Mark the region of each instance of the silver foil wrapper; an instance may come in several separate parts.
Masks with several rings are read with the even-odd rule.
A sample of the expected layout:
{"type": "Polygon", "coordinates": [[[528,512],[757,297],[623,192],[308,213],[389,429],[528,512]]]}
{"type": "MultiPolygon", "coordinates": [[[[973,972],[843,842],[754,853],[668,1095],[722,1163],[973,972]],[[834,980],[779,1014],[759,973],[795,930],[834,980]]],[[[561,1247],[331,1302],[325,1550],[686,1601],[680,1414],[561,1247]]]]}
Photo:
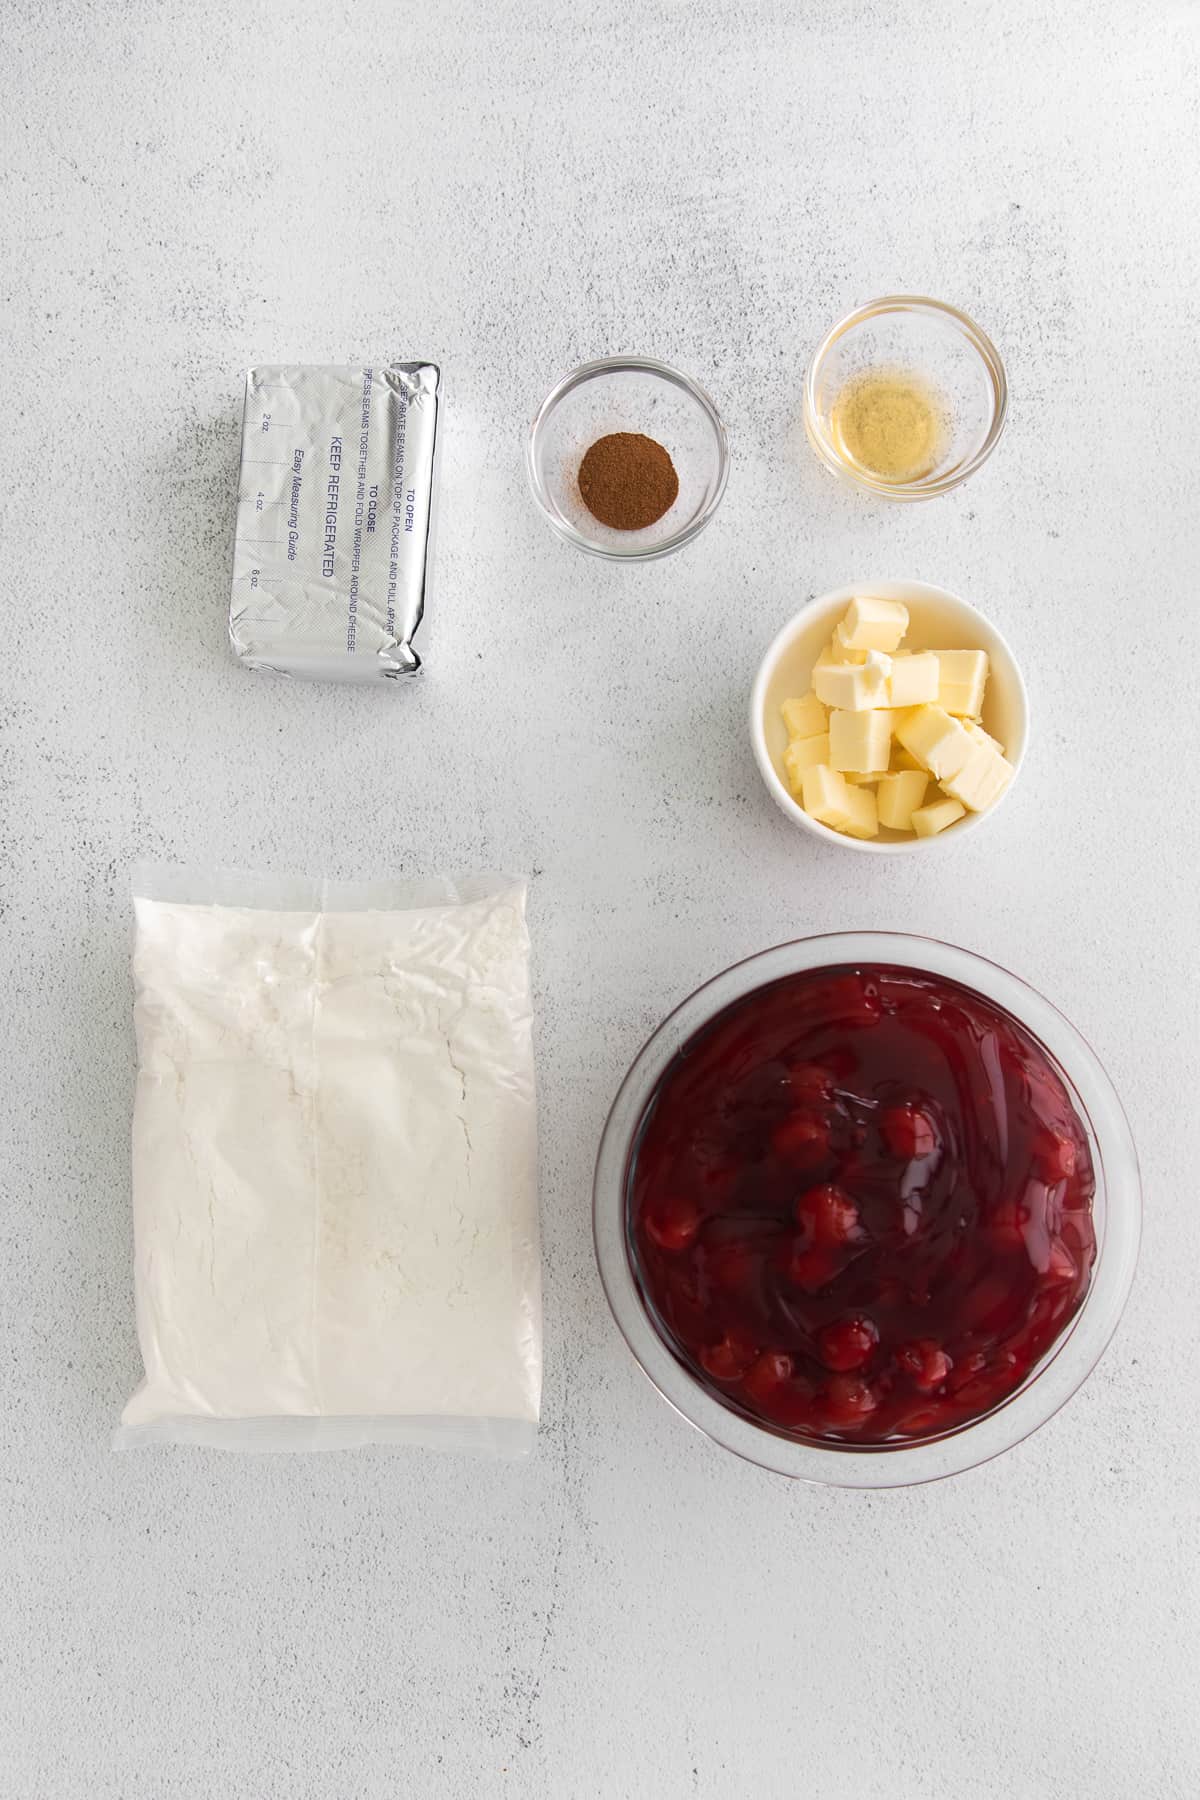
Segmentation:
{"type": "Polygon", "coordinates": [[[416,674],[421,663],[413,643],[424,612],[430,555],[441,373],[433,363],[414,361],[375,367],[271,365],[254,368],[247,376],[229,628],[233,651],[248,667],[316,681],[376,682],[416,674]]]}

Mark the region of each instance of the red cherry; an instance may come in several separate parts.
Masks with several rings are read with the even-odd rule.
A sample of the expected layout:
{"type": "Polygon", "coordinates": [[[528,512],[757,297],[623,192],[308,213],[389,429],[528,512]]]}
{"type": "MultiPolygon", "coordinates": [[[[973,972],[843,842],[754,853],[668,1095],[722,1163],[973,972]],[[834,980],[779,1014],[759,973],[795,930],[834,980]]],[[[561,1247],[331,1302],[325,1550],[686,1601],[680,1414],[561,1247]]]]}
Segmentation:
{"type": "Polygon", "coordinates": [[[860,1314],[827,1324],[816,1334],[819,1357],[827,1369],[842,1372],[860,1368],[871,1356],[878,1342],[879,1334],[873,1322],[860,1314]]]}
{"type": "Polygon", "coordinates": [[[1048,1182],[1053,1183],[1073,1175],[1076,1170],[1078,1159],[1077,1145],[1074,1140],[1048,1128],[1038,1133],[1034,1141],[1034,1155],[1040,1172],[1048,1182]]]}
{"type": "Polygon", "coordinates": [[[1051,1242],[1047,1266],[1044,1276],[1045,1285],[1052,1286],[1074,1283],[1077,1278],[1078,1270],[1074,1259],[1064,1243],[1059,1238],[1051,1242]]]}
{"type": "Polygon", "coordinates": [[[991,1210],[986,1222],[986,1228],[989,1238],[999,1247],[1010,1250],[1025,1249],[1025,1231],[1030,1221],[1031,1214],[1028,1207],[1014,1200],[1004,1200],[991,1210]]]}
{"type": "Polygon", "coordinates": [[[1005,1200],[994,1212],[989,1222],[991,1240],[1006,1250],[1022,1250],[1034,1269],[1044,1273],[1048,1262],[1052,1232],[1061,1222],[1061,1188],[1049,1188],[1041,1180],[1031,1179],[1026,1182],[1019,1201],[1005,1200]]]}
{"type": "Polygon", "coordinates": [[[846,1427],[852,1427],[861,1423],[875,1411],[879,1403],[877,1396],[869,1384],[850,1374],[833,1375],[824,1392],[821,1410],[832,1423],[846,1427]]]}
{"type": "Polygon", "coordinates": [[[784,1352],[766,1351],[759,1355],[745,1374],[743,1388],[747,1395],[761,1406],[767,1405],[777,1389],[786,1385],[793,1378],[794,1366],[792,1358],[784,1352]]]}
{"type": "Polygon", "coordinates": [[[864,981],[858,974],[848,974],[830,979],[826,989],[819,997],[819,1011],[827,1017],[853,1027],[877,1025],[882,1013],[882,1002],[877,988],[873,981],[864,981]]]}
{"type": "Polygon", "coordinates": [[[896,1158],[909,1160],[930,1155],[936,1150],[938,1141],[935,1124],[928,1114],[914,1105],[904,1104],[885,1109],[880,1116],[879,1124],[881,1133],[889,1149],[896,1158]]]}
{"type": "Polygon", "coordinates": [[[799,1063],[789,1067],[785,1079],[790,1093],[800,1102],[814,1102],[831,1098],[835,1082],[829,1070],[816,1063],[799,1063]]]}
{"type": "Polygon", "coordinates": [[[798,1167],[811,1167],[821,1162],[829,1150],[829,1130],[827,1122],[811,1113],[796,1112],[783,1121],[771,1134],[771,1146],[776,1155],[798,1167]]]}
{"type": "Polygon", "coordinates": [[[1032,1065],[1027,1055],[1022,1055],[1020,1062],[1020,1067],[1026,1083],[1030,1108],[1039,1117],[1044,1120],[1061,1117],[1065,1096],[1059,1080],[1048,1067],[1039,1069],[1032,1065]]]}
{"type": "Polygon", "coordinates": [[[961,1418],[971,1417],[991,1408],[1000,1400],[1008,1395],[1017,1384],[1017,1379],[1012,1368],[1008,1366],[1001,1370],[990,1370],[973,1378],[959,1389],[954,1397],[961,1418]]]}
{"type": "Polygon", "coordinates": [[[973,1351],[956,1357],[953,1370],[947,1384],[950,1394],[957,1394],[972,1378],[987,1366],[987,1357],[981,1351],[973,1351]]]}
{"type": "Polygon", "coordinates": [[[643,1215],[643,1225],[648,1236],[663,1250],[675,1252],[685,1249],[693,1242],[699,1232],[701,1221],[698,1213],[691,1203],[682,1199],[674,1199],[643,1215]]]}
{"type": "Polygon", "coordinates": [[[899,1347],[895,1354],[897,1365],[910,1376],[920,1392],[931,1393],[943,1383],[953,1366],[952,1360],[934,1340],[926,1338],[912,1341],[899,1347]]]}
{"type": "Polygon", "coordinates": [[[807,1190],[797,1201],[795,1211],[798,1222],[810,1232],[816,1244],[826,1246],[840,1246],[857,1241],[862,1236],[857,1205],[843,1189],[830,1183],[807,1190]]]}
{"type": "Polygon", "coordinates": [[[768,1351],[762,1353],[747,1372],[742,1384],[743,1392],[759,1413],[774,1423],[789,1429],[797,1429],[811,1424],[813,1390],[810,1384],[796,1374],[792,1358],[784,1352],[768,1351]]]}
{"type": "Polygon", "coordinates": [[[725,1382],[736,1381],[744,1375],[758,1355],[758,1346],[745,1334],[729,1330],[717,1343],[705,1346],[699,1353],[699,1359],[705,1370],[717,1380],[725,1382]]]}
{"type": "Polygon", "coordinates": [[[911,1437],[925,1436],[940,1428],[945,1421],[941,1406],[924,1405],[907,1412],[902,1412],[893,1419],[893,1428],[897,1433],[911,1437]]]}

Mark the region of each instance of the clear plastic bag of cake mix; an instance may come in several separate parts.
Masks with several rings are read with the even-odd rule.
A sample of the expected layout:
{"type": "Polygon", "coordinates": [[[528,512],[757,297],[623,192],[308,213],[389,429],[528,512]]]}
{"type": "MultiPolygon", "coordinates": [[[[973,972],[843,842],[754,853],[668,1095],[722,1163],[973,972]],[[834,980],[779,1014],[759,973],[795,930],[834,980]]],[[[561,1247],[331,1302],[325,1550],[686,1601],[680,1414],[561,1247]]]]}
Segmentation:
{"type": "Polygon", "coordinates": [[[302,1450],[387,1442],[520,1457],[532,1448],[539,1414],[542,1350],[536,1179],[536,1119],[524,883],[507,877],[347,884],[145,867],[135,877],[136,944],[133,963],[138,1067],[133,1133],[136,1316],[145,1377],[123,1413],[118,1446],[176,1442],[235,1449],[302,1450]]]}

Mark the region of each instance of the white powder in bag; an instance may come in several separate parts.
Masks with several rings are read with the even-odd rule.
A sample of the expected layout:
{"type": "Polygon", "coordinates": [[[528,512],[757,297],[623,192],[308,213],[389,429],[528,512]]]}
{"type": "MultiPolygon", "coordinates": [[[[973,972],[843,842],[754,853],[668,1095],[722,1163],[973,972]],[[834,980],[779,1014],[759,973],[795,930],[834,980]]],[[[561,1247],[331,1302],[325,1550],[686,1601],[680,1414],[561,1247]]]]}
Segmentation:
{"type": "MultiPolygon", "coordinates": [[[[541,1336],[536,1194],[536,1127],[524,887],[514,882],[322,891],[317,908],[270,903],[292,891],[268,880],[250,884],[249,904],[195,904],[173,897],[188,882],[162,875],[139,882],[134,966],[139,1063],[133,1132],[136,1304],[145,1380],[124,1411],[119,1443],[173,1440],[252,1448],[304,1448],[373,1441],[408,1442],[521,1454],[532,1444],[540,1400],[541,1336]]],[[[240,885],[230,877],[218,890],[225,901],[240,885]]]]}

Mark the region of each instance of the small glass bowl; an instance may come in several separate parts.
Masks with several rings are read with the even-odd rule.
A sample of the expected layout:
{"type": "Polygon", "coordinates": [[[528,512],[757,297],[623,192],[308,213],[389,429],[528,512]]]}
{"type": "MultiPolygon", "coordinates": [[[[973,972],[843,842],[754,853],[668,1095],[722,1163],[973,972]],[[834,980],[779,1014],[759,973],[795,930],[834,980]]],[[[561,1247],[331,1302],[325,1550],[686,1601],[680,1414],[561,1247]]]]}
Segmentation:
{"type": "Polygon", "coordinates": [[[595,1174],[593,1220],[598,1269],[613,1316],[636,1360],[661,1395],[689,1422],[719,1445],[766,1470],[819,1484],[874,1489],[920,1484],[963,1472],[1011,1448],[1051,1418],[1074,1395],[1102,1355],[1121,1316],[1134,1277],[1140,1236],[1141,1192],[1136,1153],[1123,1108],[1099,1060],[1084,1039],[1053,1005],[1016,976],[984,958],[934,939],[894,933],[856,931],[801,939],[758,953],[708,981],[664,1020],[639,1053],[620,1087],[602,1135],[595,1174]],[[1096,1181],[1093,1214],[1097,1247],[1090,1286],[1077,1314],[1020,1388],[987,1414],[939,1436],[876,1446],[801,1441],[732,1409],[686,1367],[652,1321],[636,1275],[629,1226],[629,1194],[644,1125],[663,1076],[678,1052],[724,1009],[771,982],[810,969],[884,963],[942,976],[985,996],[1017,1018],[1049,1053],[1087,1130],[1096,1181]]]}
{"type": "Polygon", "coordinates": [[[563,540],[588,553],[617,561],[644,561],[666,556],[693,539],[711,519],[724,492],[728,474],[728,448],[725,430],[713,401],[701,387],[682,373],[651,359],[620,357],[589,362],[570,373],[548,394],[533,423],[527,447],[527,466],[532,492],[547,521],[563,540]],[[641,433],[657,441],[669,452],[679,479],[679,495],[664,516],[643,530],[622,531],[605,526],[589,512],[578,490],[578,469],[585,452],[599,437],[616,432],[641,433]]]}
{"type": "Polygon", "coordinates": [[[927,297],[895,295],[879,299],[855,311],[833,327],[817,349],[806,376],[803,399],[804,421],[809,440],[820,458],[840,477],[865,491],[896,501],[915,501],[946,492],[962,483],[988,459],[1004,428],[1009,400],[1004,366],[993,343],[963,312],[927,297]],[[846,386],[872,369],[912,375],[931,389],[944,405],[944,434],[937,462],[927,473],[911,481],[888,481],[851,458],[838,444],[831,414],[846,386]]]}

